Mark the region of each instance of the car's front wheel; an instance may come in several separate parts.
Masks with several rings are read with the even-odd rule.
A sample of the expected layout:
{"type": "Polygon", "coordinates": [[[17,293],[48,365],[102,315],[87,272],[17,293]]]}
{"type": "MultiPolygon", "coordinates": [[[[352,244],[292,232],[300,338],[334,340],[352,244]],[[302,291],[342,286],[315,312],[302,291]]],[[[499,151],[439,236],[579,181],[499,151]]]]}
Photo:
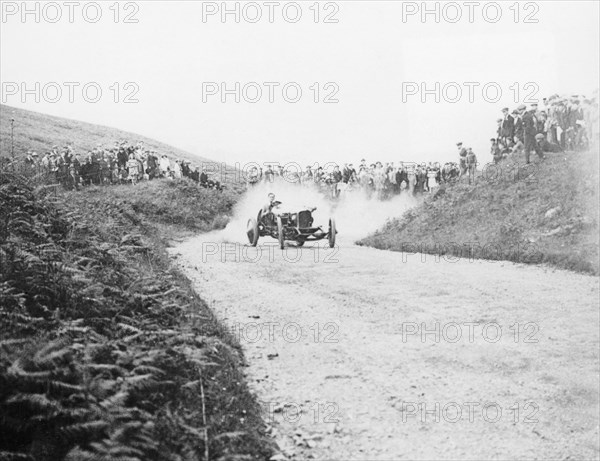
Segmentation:
{"type": "Polygon", "coordinates": [[[279,216],[278,215],[277,219],[278,239],[280,247],[283,251],[285,242],[284,237],[284,231],[281,217],[279,216]]]}
{"type": "Polygon", "coordinates": [[[330,248],[334,248],[336,239],[336,235],[337,231],[336,229],[335,220],[332,218],[330,218],[329,223],[329,231],[328,240],[330,248]]]}
{"type": "Polygon", "coordinates": [[[247,234],[250,245],[254,247],[256,246],[258,241],[259,235],[258,223],[255,219],[251,218],[248,222],[247,227],[247,234]]]}

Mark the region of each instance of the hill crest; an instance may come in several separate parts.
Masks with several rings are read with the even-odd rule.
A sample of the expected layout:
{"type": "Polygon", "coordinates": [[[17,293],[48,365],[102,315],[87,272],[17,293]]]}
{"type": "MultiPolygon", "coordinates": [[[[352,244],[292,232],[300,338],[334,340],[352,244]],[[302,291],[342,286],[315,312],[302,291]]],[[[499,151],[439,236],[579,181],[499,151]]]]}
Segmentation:
{"type": "Polygon", "coordinates": [[[72,142],[76,151],[82,154],[87,153],[100,144],[103,147],[112,147],[115,141],[126,140],[134,144],[138,141],[142,141],[147,148],[183,160],[187,160],[196,165],[203,163],[213,163],[219,160],[211,160],[147,137],[115,128],[45,114],[5,105],[0,105],[0,157],[11,157],[11,118],[15,118],[14,127],[14,151],[16,159],[25,156],[29,149],[36,151],[40,156],[43,152],[50,151],[53,145],[63,146],[68,142],[72,142]]]}

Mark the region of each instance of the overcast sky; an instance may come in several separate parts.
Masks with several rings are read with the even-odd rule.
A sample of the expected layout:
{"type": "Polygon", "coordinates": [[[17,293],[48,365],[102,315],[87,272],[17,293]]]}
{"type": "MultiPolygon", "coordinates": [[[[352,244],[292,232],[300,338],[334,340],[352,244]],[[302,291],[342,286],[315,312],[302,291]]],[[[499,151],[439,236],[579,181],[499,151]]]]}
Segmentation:
{"type": "MultiPolygon", "coordinates": [[[[146,135],[210,158],[233,162],[357,162],[362,158],[385,161],[455,161],[457,140],[473,147],[481,160],[489,159],[488,144],[503,106],[515,107],[527,97],[540,99],[551,94],[591,94],[599,82],[599,2],[591,1],[506,2],[481,2],[473,8],[472,23],[466,3],[428,2],[429,9],[440,8],[439,23],[434,14],[421,17],[420,2],[367,1],[299,2],[300,8],[283,1],[273,8],[273,23],[269,19],[269,6],[263,2],[226,2],[230,9],[240,8],[239,24],[232,13],[223,19],[219,13],[202,16],[222,6],[222,2],[170,1],[120,3],[118,23],[110,2],[100,4],[101,17],[93,24],[97,9],[87,1],[73,7],[73,23],[69,22],[69,6],[60,1],[49,7],[43,2],[28,2],[29,9],[40,8],[39,23],[34,14],[21,17],[21,2],[2,2],[3,15],[0,36],[2,96],[6,104],[36,111],[116,127],[146,135]],[[225,82],[230,89],[257,81],[263,96],[255,104],[256,88],[250,84],[238,104],[230,94],[224,104],[220,94],[202,94],[209,82],[225,82]],[[64,90],[59,99],[52,85],[46,86],[47,94],[36,103],[33,95],[11,94],[24,81],[29,89],[55,82],[64,90]],[[409,95],[423,82],[432,90],[439,81],[441,100],[436,104],[432,93],[423,104],[420,93],[409,95]],[[103,91],[97,103],[86,102],[81,87],[92,81],[103,91]],[[79,82],[71,103],[64,82],[79,82]],[[137,104],[122,101],[137,88],[137,104]],[[269,88],[263,82],[272,82],[274,103],[269,101],[269,88]],[[298,87],[303,91],[298,103],[291,103],[298,87]],[[472,82],[473,102],[469,102],[469,88],[463,82],[472,82]],[[286,102],[281,88],[290,82],[286,102]],[[500,100],[492,103],[498,88],[502,92],[500,100]],[[114,102],[116,81],[119,87],[118,102],[114,102]],[[251,24],[259,8],[262,18],[251,24]],[[303,14],[297,22],[291,22],[299,10],[303,14]],[[481,92],[488,83],[487,99],[481,92]],[[127,15],[138,23],[124,22],[127,15]],[[57,4],[62,17],[56,21],[57,4]],[[327,96],[338,103],[324,103],[327,96]],[[454,81],[463,92],[458,96],[454,81]],[[447,84],[445,101],[441,90],[447,84]]],[[[96,96],[91,85],[88,98],[96,96]]]]}

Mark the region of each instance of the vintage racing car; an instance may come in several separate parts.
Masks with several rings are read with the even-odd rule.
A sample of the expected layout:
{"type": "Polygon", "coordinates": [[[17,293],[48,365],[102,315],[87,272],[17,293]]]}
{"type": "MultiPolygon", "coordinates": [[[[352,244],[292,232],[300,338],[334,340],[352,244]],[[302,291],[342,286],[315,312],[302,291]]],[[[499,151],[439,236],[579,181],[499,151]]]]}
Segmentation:
{"type": "Polygon", "coordinates": [[[277,209],[281,202],[275,201],[266,213],[262,208],[259,212],[256,219],[250,217],[247,227],[247,234],[249,241],[252,246],[256,246],[260,236],[270,236],[278,240],[280,248],[283,249],[285,240],[295,241],[299,247],[308,241],[316,241],[327,238],[330,247],[334,248],[337,232],[334,218],[330,217],[329,220],[328,229],[324,230],[321,226],[314,226],[314,220],[312,214],[317,208],[306,209],[302,209],[296,212],[279,212],[277,209]]]}

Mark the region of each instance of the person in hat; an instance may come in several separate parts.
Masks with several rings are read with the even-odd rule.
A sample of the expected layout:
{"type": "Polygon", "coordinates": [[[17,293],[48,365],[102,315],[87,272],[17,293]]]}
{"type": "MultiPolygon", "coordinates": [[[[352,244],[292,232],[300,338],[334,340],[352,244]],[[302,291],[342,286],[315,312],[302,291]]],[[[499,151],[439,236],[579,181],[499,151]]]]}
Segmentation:
{"type": "Polygon", "coordinates": [[[532,103],[530,106],[530,111],[533,111],[534,113],[536,124],[536,132],[538,133],[544,130],[542,129],[544,128],[540,129],[542,125],[540,123],[541,116],[539,108],[538,103],[532,103]]]}
{"type": "Polygon", "coordinates": [[[515,145],[518,141],[523,142],[523,130],[522,117],[521,113],[518,109],[514,109],[512,113],[513,119],[513,127],[514,125],[513,134],[513,142],[515,145]]]}
{"type": "Polygon", "coordinates": [[[467,173],[467,163],[466,159],[467,155],[467,149],[463,147],[463,143],[461,142],[456,143],[459,153],[459,159],[460,175],[461,177],[465,174],[467,173]]]}
{"type": "Polygon", "coordinates": [[[181,162],[180,160],[176,160],[173,164],[172,172],[173,172],[174,179],[181,179],[182,175],[181,162]]]}
{"type": "Polygon", "coordinates": [[[119,167],[117,162],[116,161],[112,163],[112,167],[111,171],[110,182],[114,185],[119,184],[120,180],[119,175],[119,167]]]}
{"type": "Polygon", "coordinates": [[[569,109],[567,106],[567,102],[564,98],[557,101],[556,108],[554,113],[557,123],[557,138],[561,147],[566,149],[566,133],[569,127],[569,109]]]}
{"type": "Polygon", "coordinates": [[[323,167],[319,166],[315,172],[313,176],[314,182],[318,184],[323,180],[325,174],[323,170],[323,167]]]}
{"type": "Polygon", "coordinates": [[[470,146],[467,151],[467,155],[466,159],[468,171],[468,180],[469,184],[475,183],[475,178],[477,163],[477,157],[470,146]]]}
{"type": "Polygon", "coordinates": [[[146,165],[147,170],[146,172],[148,175],[148,179],[151,180],[158,176],[158,159],[155,154],[154,151],[150,151],[148,154],[146,161],[146,165]]]}
{"type": "Polygon", "coordinates": [[[184,178],[189,178],[191,171],[189,166],[190,162],[188,161],[183,161],[181,165],[181,173],[184,178]]]}
{"type": "Polygon", "coordinates": [[[547,113],[544,111],[538,111],[536,116],[537,120],[537,132],[546,135],[546,131],[547,113]]]}
{"type": "Polygon", "coordinates": [[[200,174],[200,168],[197,166],[195,166],[191,172],[190,175],[190,179],[194,181],[195,182],[199,182],[200,174]]]}
{"type": "Polygon", "coordinates": [[[396,173],[396,177],[397,193],[401,193],[402,190],[408,188],[409,183],[407,170],[402,162],[400,162],[399,166],[396,173]]]}
{"type": "Polygon", "coordinates": [[[511,143],[514,136],[514,119],[509,112],[509,107],[502,108],[503,117],[501,125],[501,130],[500,137],[503,144],[508,146],[510,142],[511,143]]]}
{"type": "Polygon", "coordinates": [[[46,151],[42,157],[40,162],[42,167],[47,171],[49,170],[50,158],[51,153],[48,151],[46,151]]]}
{"type": "Polygon", "coordinates": [[[531,150],[534,150],[540,159],[543,159],[543,153],[536,141],[535,137],[538,132],[538,128],[537,126],[538,120],[536,115],[537,105],[532,105],[531,110],[525,113],[523,117],[524,137],[524,147],[526,164],[530,164],[530,158],[531,150]]]}
{"type": "Polygon", "coordinates": [[[547,134],[548,141],[554,144],[558,144],[558,136],[557,129],[558,131],[557,110],[558,106],[556,100],[549,100],[550,103],[547,110],[547,114],[546,125],[544,130],[547,134]]]}
{"type": "Polygon", "coordinates": [[[497,164],[502,160],[502,151],[496,139],[492,138],[490,140],[491,143],[490,152],[493,158],[494,163],[497,164]]]}
{"type": "Polygon", "coordinates": [[[166,177],[167,173],[170,169],[170,162],[166,154],[163,154],[160,159],[159,164],[160,174],[162,177],[166,177]]]}
{"type": "Polygon", "coordinates": [[[302,184],[308,185],[309,184],[313,182],[314,178],[314,176],[310,165],[307,165],[307,166],[301,177],[302,184]]]}
{"type": "Polygon", "coordinates": [[[547,139],[542,133],[538,133],[535,138],[540,150],[543,152],[548,152],[555,153],[564,152],[562,148],[558,144],[550,142],[547,139]]]}
{"type": "Polygon", "coordinates": [[[79,155],[74,155],[70,164],[69,165],[69,189],[74,189],[78,191],[80,190],[80,181],[81,183],[80,174],[80,170],[81,166],[80,164],[79,155]]]}
{"type": "Polygon", "coordinates": [[[579,106],[580,101],[575,98],[570,105],[568,112],[568,126],[577,131],[578,126],[577,122],[584,119],[582,110],[579,106]]]}
{"type": "Polygon", "coordinates": [[[126,149],[121,142],[121,146],[119,148],[117,155],[117,159],[118,167],[121,169],[126,168],[127,160],[128,162],[129,157],[126,150],[126,149]]]}
{"type": "Polygon", "coordinates": [[[132,185],[136,185],[139,178],[139,169],[140,169],[138,160],[136,160],[134,152],[129,155],[129,159],[126,166],[127,166],[128,174],[127,181],[131,181],[132,185]]]}
{"type": "Polygon", "coordinates": [[[349,165],[348,163],[344,163],[344,165],[342,169],[342,184],[346,185],[349,183],[350,179],[350,170],[349,165]]]}
{"type": "Polygon", "coordinates": [[[273,169],[272,165],[269,164],[267,167],[266,171],[264,173],[264,182],[268,182],[272,183],[273,182],[275,177],[275,173],[273,169]]]}
{"type": "Polygon", "coordinates": [[[349,164],[350,175],[349,180],[349,184],[351,183],[355,183],[357,180],[357,173],[352,163],[349,164]]]}
{"type": "Polygon", "coordinates": [[[209,179],[208,175],[206,171],[206,167],[202,166],[202,171],[199,178],[200,182],[200,184],[204,187],[208,187],[209,179]]]}

